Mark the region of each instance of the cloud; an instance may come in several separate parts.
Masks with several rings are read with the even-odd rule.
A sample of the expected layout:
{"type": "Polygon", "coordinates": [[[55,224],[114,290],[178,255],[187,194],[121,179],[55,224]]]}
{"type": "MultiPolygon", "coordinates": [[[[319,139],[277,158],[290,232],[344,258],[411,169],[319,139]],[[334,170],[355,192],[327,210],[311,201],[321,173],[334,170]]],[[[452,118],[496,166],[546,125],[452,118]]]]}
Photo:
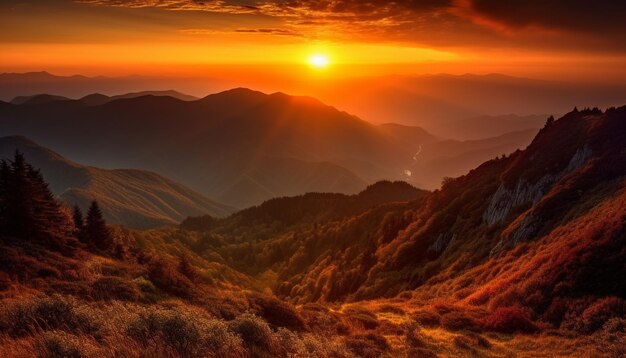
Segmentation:
{"type": "Polygon", "coordinates": [[[504,26],[517,29],[531,27],[535,27],[580,32],[600,33],[610,35],[612,31],[626,31],[626,2],[617,0],[510,0],[506,1],[498,0],[473,0],[460,2],[472,15],[491,20],[504,26]]]}
{"type": "Polygon", "coordinates": [[[374,39],[406,41],[428,45],[459,46],[527,46],[557,48],[571,48],[600,47],[625,50],[626,26],[626,3],[618,0],[408,0],[308,0],[77,0],[78,2],[95,5],[137,8],[162,8],[170,10],[192,10],[219,13],[255,15],[276,19],[280,24],[268,28],[261,24],[233,30],[239,32],[264,33],[312,38],[351,39],[374,39]],[[584,38],[575,37],[580,33],[588,35],[584,38]]]}

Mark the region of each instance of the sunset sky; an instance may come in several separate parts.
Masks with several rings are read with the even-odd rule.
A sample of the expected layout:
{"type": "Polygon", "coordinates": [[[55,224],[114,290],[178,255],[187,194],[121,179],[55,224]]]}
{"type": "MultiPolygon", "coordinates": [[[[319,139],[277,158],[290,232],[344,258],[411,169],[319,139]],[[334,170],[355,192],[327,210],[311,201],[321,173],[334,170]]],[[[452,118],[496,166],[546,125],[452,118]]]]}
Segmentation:
{"type": "Polygon", "coordinates": [[[541,78],[619,81],[625,79],[626,41],[626,3],[612,0],[580,1],[554,0],[532,1],[466,0],[335,1],[263,0],[119,0],[35,1],[3,0],[0,5],[0,72],[48,71],[59,74],[114,75],[142,74],[237,77],[281,76],[285,78],[374,76],[392,74],[455,73],[500,73],[541,78]],[[324,56],[329,65],[322,68],[310,65],[311,56],[324,56]]]}

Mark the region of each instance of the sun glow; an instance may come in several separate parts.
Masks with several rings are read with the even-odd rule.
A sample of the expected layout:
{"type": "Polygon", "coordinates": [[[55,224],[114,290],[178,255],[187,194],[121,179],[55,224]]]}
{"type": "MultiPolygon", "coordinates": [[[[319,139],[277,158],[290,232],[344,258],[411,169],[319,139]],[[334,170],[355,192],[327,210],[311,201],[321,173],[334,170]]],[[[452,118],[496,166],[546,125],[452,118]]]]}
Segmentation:
{"type": "Polygon", "coordinates": [[[325,55],[320,54],[316,54],[309,57],[309,64],[314,67],[319,68],[324,68],[328,66],[330,62],[328,57],[325,55]]]}

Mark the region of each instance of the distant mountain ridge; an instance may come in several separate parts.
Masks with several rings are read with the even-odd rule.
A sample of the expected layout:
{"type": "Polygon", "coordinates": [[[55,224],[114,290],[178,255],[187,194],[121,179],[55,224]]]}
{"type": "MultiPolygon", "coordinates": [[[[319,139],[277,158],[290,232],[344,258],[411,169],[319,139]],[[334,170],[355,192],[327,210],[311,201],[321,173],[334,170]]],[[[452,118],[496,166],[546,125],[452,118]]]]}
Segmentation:
{"type": "Polygon", "coordinates": [[[462,75],[434,74],[430,75],[396,75],[348,80],[338,83],[318,97],[372,122],[392,122],[421,127],[436,135],[463,140],[485,138],[515,131],[540,128],[543,114],[562,115],[576,106],[605,108],[626,103],[626,84],[583,83],[533,79],[497,74],[468,74],[462,75]],[[349,92],[350,96],[341,95],[349,92]]]}
{"type": "Polygon", "coordinates": [[[273,197],[298,195],[308,192],[328,192],[357,193],[368,184],[381,180],[406,180],[421,188],[432,189],[439,187],[442,177],[460,175],[480,162],[525,146],[532,138],[527,135],[511,135],[486,139],[478,142],[451,142],[446,146],[437,145],[441,140],[421,128],[394,124],[374,125],[309,97],[298,97],[280,93],[268,94],[243,88],[238,88],[191,101],[184,101],[167,95],[156,97],[152,95],[111,100],[99,95],[94,95],[78,100],[53,101],[35,106],[6,104],[0,106],[0,135],[26,135],[81,162],[108,168],[125,167],[151,170],[175,179],[208,196],[238,207],[255,205],[273,197]],[[469,161],[430,170],[438,158],[446,159],[467,152],[469,161]]]}
{"type": "MultiPolygon", "coordinates": [[[[167,97],[176,98],[185,101],[191,101],[198,100],[198,98],[190,95],[185,94],[172,90],[164,90],[162,91],[147,91],[135,92],[112,96],[108,96],[98,93],[91,94],[83,97],[78,100],[88,105],[100,105],[120,99],[126,99],[146,96],[167,97]]],[[[27,96],[19,96],[10,101],[10,103],[18,105],[29,104],[42,104],[57,101],[68,101],[72,99],[62,96],[43,94],[37,94],[39,95],[27,96]]]]}
{"type": "Polygon", "coordinates": [[[135,228],[152,228],[160,226],[177,224],[188,216],[207,214],[217,217],[225,216],[235,211],[235,208],[214,202],[182,185],[152,172],[139,170],[126,169],[108,170],[77,164],[46,148],[40,146],[24,137],[15,136],[11,137],[0,137],[0,158],[11,159],[17,149],[37,168],[40,168],[44,177],[50,184],[51,190],[63,201],[69,205],[79,205],[84,211],[89,205],[91,200],[98,200],[107,220],[115,224],[120,224],[135,228]]]}

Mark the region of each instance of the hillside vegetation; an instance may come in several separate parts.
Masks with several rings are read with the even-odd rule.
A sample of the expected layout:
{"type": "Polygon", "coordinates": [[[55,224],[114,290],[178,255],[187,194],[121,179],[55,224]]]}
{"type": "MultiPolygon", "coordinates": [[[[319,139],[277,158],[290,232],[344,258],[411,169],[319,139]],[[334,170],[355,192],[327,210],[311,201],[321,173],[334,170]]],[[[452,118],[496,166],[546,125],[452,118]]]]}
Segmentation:
{"type": "Polygon", "coordinates": [[[187,218],[180,226],[139,232],[110,226],[106,240],[93,242],[45,189],[40,175],[17,158],[3,166],[2,183],[21,189],[25,182],[38,190],[0,191],[2,227],[0,258],[0,356],[26,356],[33,351],[43,356],[274,357],[600,356],[615,357],[626,355],[626,227],[626,166],[618,164],[626,162],[626,106],[602,112],[596,109],[576,110],[555,121],[551,117],[526,149],[486,162],[462,177],[446,180],[441,190],[427,193],[400,182],[380,182],[355,195],[313,193],[295,197],[277,198],[221,219],[208,216],[187,218]],[[5,205],[18,200],[10,193],[20,193],[24,205],[5,205]],[[29,225],[15,226],[15,216],[29,225]]]}

